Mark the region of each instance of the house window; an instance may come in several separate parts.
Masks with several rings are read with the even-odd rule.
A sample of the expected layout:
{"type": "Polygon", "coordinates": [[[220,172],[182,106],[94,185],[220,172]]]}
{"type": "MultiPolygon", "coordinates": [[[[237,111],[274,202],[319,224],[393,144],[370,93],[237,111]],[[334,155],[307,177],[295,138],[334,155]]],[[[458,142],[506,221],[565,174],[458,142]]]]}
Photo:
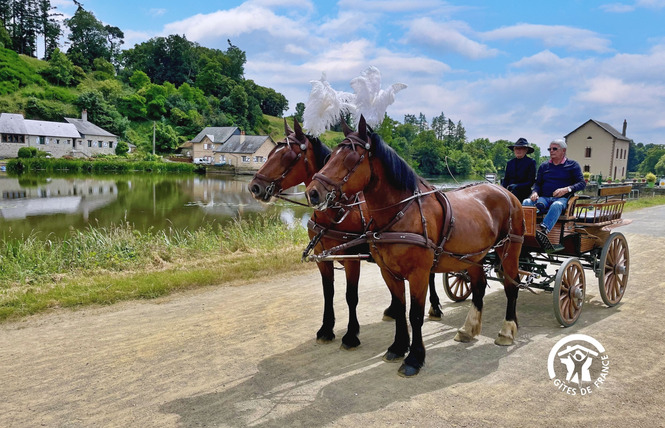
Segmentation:
{"type": "Polygon", "coordinates": [[[88,144],[88,148],[89,146],[91,149],[92,145],[92,140],[87,140],[88,144]]]}
{"type": "Polygon", "coordinates": [[[619,159],[620,157],[620,150],[621,149],[617,148],[616,153],[616,159],[619,159]]]}
{"type": "Polygon", "coordinates": [[[46,143],[46,138],[42,136],[39,136],[38,139],[38,143],[41,145],[45,145],[46,143]]]}
{"type": "Polygon", "coordinates": [[[25,141],[25,137],[24,135],[12,134],[2,134],[2,142],[9,143],[24,143],[25,141]]]}
{"type": "Polygon", "coordinates": [[[242,156],[242,158],[241,158],[243,163],[249,163],[251,159],[249,156],[242,156]]]}
{"type": "Polygon", "coordinates": [[[585,158],[591,158],[591,156],[592,148],[590,147],[586,147],[585,152],[585,158]]]}
{"type": "Polygon", "coordinates": [[[260,163],[265,162],[265,158],[262,156],[255,156],[254,158],[254,162],[260,163]]]}
{"type": "Polygon", "coordinates": [[[98,147],[101,148],[103,147],[103,141],[99,140],[98,143],[98,147]]]}
{"type": "Polygon", "coordinates": [[[590,167],[589,165],[585,165],[584,168],[584,172],[590,172],[590,167]]]}
{"type": "Polygon", "coordinates": [[[108,147],[111,148],[113,148],[113,141],[109,141],[108,143],[108,147]]]}

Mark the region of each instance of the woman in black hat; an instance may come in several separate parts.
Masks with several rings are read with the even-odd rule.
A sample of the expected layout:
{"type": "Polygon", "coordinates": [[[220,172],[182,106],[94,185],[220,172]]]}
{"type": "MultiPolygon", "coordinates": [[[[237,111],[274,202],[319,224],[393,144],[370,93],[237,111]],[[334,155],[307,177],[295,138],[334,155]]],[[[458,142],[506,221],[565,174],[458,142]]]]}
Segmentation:
{"type": "Polygon", "coordinates": [[[536,161],[525,155],[534,152],[534,149],[525,138],[519,138],[515,144],[509,145],[508,148],[513,150],[515,157],[507,163],[504,178],[501,185],[510,191],[521,201],[528,198],[531,193],[531,188],[535,181],[536,169],[536,161]]]}

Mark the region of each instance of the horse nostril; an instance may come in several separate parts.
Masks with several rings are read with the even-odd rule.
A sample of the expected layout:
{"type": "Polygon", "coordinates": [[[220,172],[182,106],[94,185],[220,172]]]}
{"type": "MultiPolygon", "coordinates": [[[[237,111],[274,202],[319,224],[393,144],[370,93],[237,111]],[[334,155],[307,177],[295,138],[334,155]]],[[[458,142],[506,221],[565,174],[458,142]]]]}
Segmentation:
{"type": "Polygon", "coordinates": [[[312,205],[318,205],[319,201],[319,195],[317,190],[316,189],[312,189],[309,194],[309,198],[311,206],[312,205]]]}
{"type": "Polygon", "coordinates": [[[261,187],[257,184],[253,184],[250,188],[251,192],[255,195],[257,195],[257,196],[261,194],[261,187]]]}

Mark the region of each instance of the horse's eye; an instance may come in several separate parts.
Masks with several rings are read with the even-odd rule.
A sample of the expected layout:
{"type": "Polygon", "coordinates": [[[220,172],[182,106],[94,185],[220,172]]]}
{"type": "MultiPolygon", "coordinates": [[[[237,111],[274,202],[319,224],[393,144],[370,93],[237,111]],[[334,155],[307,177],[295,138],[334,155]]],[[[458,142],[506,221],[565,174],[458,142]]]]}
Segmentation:
{"type": "Polygon", "coordinates": [[[351,151],[345,158],[343,163],[344,165],[347,170],[351,170],[356,166],[360,159],[360,155],[355,151],[351,151]]]}

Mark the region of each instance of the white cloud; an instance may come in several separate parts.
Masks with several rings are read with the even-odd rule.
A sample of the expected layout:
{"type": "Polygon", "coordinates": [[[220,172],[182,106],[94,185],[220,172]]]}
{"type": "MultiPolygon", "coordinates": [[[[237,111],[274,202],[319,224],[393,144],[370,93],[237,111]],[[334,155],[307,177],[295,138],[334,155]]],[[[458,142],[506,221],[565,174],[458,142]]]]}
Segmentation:
{"type": "Polygon", "coordinates": [[[600,9],[606,12],[615,13],[624,13],[631,12],[635,10],[635,6],[621,3],[612,3],[610,4],[605,4],[600,6],[600,9]]]}
{"type": "Polygon", "coordinates": [[[293,39],[303,39],[308,34],[301,24],[283,16],[277,15],[271,10],[248,3],[245,3],[234,9],[222,10],[207,14],[198,14],[180,21],[167,24],[164,28],[165,34],[184,34],[191,40],[197,41],[212,40],[229,37],[236,37],[247,33],[262,32],[266,38],[293,39]]]}
{"type": "Polygon", "coordinates": [[[560,25],[541,25],[521,23],[516,25],[501,28],[482,33],[483,38],[489,40],[511,40],[524,38],[541,40],[547,47],[563,47],[569,50],[578,51],[590,51],[602,53],[610,51],[610,41],[606,38],[602,37],[593,31],[560,25]]]}
{"type": "Polygon", "coordinates": [[[499,51],[481,43],[475,41],[462,34],[467,24],[452,21],[444,22],[436,22],[428,17],[423,17],[412,20],[408,24],[408,30],[405,36],[405,43],[412,44],[425,44],[442,50],[445,52],[454,52],[472,59],[479,59],[497,56],[499,51]]]}
{"type": "Polygon", "coordinates": [[[431,11],[438,8],[445,7],[452,9],[458,7],[450,6],[445,2],[438,0],[412,0],[408,1],[398,0],[365,0],[361,1],[355,0],[340,0],[338,4],[339,10],[361,10],[373,12],[390,13],[401,13],[420,10],[427,10],[431,11]]]}
{"type": "Polygon", "coordinates": [[[164,15],[167,11],[167,9],[161,8],[153,8],[148,11],[148,13],[149,15],[154,16],[159,16],[164,15]]]}

